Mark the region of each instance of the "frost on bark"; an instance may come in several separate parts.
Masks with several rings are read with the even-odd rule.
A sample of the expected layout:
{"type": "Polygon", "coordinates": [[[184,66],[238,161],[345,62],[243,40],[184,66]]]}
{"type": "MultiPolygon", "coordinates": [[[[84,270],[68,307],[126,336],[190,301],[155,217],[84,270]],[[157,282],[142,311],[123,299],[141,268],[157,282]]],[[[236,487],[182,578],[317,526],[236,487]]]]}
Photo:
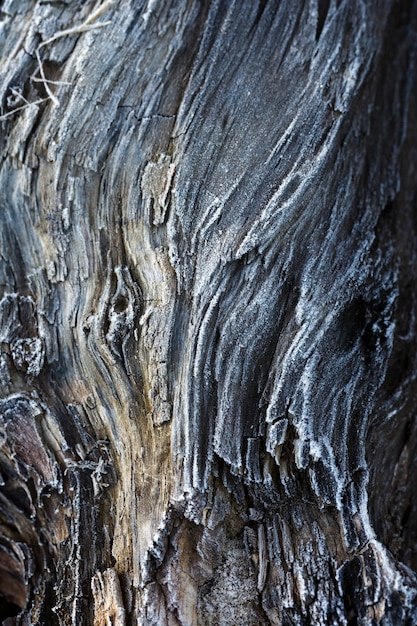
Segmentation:
{"type": "Polygon", "coordinates": [[[410,0],[348,0],[262,1],[136,0],[99,3],[37,0],[5,0],[1,3],[0,328],[0,615],[5,624],[93,626],[298,625],[411,625],[417,622],[416,435],[416,254],[417,142],[416,97],[417,5],[410,0]]]}

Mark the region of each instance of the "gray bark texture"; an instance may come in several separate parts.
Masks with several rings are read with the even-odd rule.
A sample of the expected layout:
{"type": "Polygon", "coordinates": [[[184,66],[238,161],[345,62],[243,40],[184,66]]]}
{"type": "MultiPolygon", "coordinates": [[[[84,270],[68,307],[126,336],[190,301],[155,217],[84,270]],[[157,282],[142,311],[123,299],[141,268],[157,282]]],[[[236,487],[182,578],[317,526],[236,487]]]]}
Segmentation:
{"type": "Polygon", "coordinates": [[[417,623],[417,423],[416,277],[417,273],[417,3],[410,0],[135,0],[106,2],[58,0],[4,0],[0,5],[0,221],[0,619],[5,625],[100,626],[413,625],[417,623]]]}

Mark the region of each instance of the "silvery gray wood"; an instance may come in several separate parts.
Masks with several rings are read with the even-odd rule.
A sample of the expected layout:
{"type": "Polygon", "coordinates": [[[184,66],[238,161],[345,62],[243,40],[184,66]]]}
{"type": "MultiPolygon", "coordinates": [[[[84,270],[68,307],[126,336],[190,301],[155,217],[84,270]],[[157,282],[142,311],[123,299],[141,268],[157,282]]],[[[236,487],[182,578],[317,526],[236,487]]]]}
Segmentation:
{"type": "Polygon", "coordinates": [[[1,160],[0,321],[1,350],[0,517],[0,613],[6,624],[161,626],[291,624],[396,625],[416,622],[416,345],[416,96],[417,6],[412,1],[310,0],[301,1],[167,0],[92,2],[5,0],[0,9],[1,160]]]}

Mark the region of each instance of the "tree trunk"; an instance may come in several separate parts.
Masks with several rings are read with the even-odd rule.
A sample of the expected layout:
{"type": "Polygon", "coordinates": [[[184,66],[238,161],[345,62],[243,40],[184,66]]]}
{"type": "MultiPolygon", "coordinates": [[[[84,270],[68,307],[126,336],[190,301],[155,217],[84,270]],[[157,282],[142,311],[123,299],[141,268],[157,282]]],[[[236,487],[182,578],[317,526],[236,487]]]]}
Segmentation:
{"type": "Polygon", "coordinates": [[[300,1],[138,0],[97,3],[63,0],[4,0],[1,6],[1,118],[0,376],[0,617],[5,625],[137,626],[254,625],[411,625],[417,623],[416,426],[417,361],[415,277],[417,273],[417,133],[416,102],[417,4],[409,0],[310,0],[300,1]]]}

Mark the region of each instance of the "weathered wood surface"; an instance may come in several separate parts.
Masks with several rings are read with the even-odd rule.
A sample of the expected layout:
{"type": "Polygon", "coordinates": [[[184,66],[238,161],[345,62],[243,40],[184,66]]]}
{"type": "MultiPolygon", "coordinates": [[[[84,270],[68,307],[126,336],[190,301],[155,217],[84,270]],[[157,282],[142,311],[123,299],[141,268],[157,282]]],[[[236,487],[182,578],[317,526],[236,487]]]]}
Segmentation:
{"type": "Polygon", "coordinates": [[[0,613],[6,624],[182,626],[284,624],[413,624],[417,622],[416,485],[416,256],[417,140],[416,99],[417,5],[411,1],[307,0],[298,2],[165,0],[92,2],[4,0],[0,15],[2,119],[0,293],[1,378],[0,613]]]}

